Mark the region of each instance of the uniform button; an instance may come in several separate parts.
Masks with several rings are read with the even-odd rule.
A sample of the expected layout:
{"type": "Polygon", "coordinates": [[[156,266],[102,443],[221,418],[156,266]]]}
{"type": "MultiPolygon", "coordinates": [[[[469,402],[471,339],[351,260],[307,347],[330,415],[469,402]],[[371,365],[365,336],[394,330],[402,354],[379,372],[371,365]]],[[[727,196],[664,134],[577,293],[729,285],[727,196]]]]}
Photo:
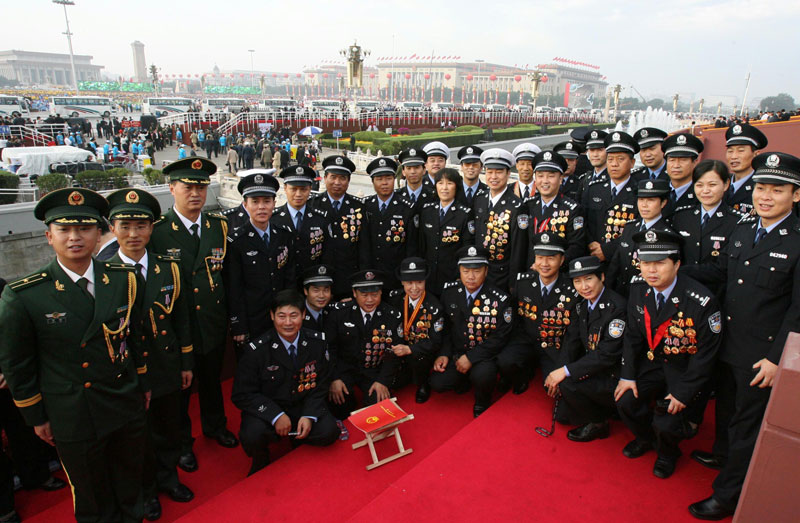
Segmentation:
{"type": "Polygon", "coordinates": [[[775,271],[775,267],[770,267],[770,271],[775,271]]]}
{"type": "Polygon", "coordinates": [[[727,316],[726,318],[728,322],[729,321],[731,320],[731,316],[727,316]]]}
{"type": "Polygon", "coordinates": [[[148,352],[143,352],[143,356],[146,357],[148,357],[148,352]]]}
{"type": "Polygon", "coordinates": [[[159,314],[159,319],[163,320],[164,318],[165,320],[165,317],[162,313],[160,316],[159,314]]]}
{"type": "Polygon", "coordinates": [[[193,271],[192,274],[193,276],[196,275],[196,271],[193,271]]]}
{"type": "Polygon", "coordinates": [[[84,387],[88,389],[89,388],[90,388],[92,384],[90,383],[92,382],[85,382],[84,385],[84,387]]]}
{"type": "Polygon", "coordinates": [[[750,264],[750,262],[749,261],[745,261],[744,264],[745,266],[749,266],[750,264]]]}
{"type": "Polygon", "coordinates": [[[738,278],[737,283],[741,285],[742,283],[743,285],[743,280],[741,279],[739,279],[738,278]]]}
{"type": "Polygon", "coordinates": [[[774,341],[774,337],[773,336],[769,336],[768,339],[769,342],[774,341]]]}
{"type": "Polygon", "coordinates": [[[85,342],[81,344],[81,348],[85,348],[86,347],[86,343],[85,342]]]}
{"type": "Polygon", "coordinates": [[[196,310],[200,310],[202,308],[200,307],[202,306],[198,305],[196,306],[196,310]]]}
{"type": "Polygon", "coordinates": [[[84,362],[83,364],[82,362],[82,368],[84,368],[84,369],[89,367],[89,363],[88,362],[84,362]]]}
{"type": "Polygon", "coordinates": [[[167,331],[166,330],[162,330],[161,333],[162,336],[166,336],[167,335],[167,331]]]}
{"type": "Polygon", "coordinates": [[[199,288],[194,288],[194,293],[199,293],[199,288]]]}

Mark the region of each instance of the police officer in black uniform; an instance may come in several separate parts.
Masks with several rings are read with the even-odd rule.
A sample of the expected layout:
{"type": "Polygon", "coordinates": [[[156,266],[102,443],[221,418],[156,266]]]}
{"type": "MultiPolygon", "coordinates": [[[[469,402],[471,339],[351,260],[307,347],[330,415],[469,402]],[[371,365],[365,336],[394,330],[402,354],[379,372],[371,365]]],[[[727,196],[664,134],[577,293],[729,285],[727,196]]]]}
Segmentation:
{"type": "Polygon", "coordinates": [[[570,413],[570,422],[579,426],[567,432],[567,437],[572,441],[587,442],[609,436],[608,420],[615,411],[613,395],[620,373],[620,363],[623,347],[623,336],[627,323],[626,300],[605,285],[602,265],[598,257],[588,256],[571,261],[569,265],[569,276],[572,280],[573,286],[582,298],[575,307],[571,321],[567,328],[561,351],[563,366],[551,371],[544,382],[550,396],[555,397],[560,392],[561,398],[570,413]]]}
{"type": "Polygon", "coordinates": [[[514,159],[518,180],[511,183],[515,195],[524,202],[535,195],[536,189],[534,179],[534,159],[537,154],[541,152],[541,148],[532,143],[525,142],[515,147],[512,153],[514,159]]]}
{"type": "Polygon", "coordinates": [[[410,148],[404,150],[399,153],[398,157],[401,167],[402,179],[405,179],[406,183],[404,187],[397,188],[395,193],[413,204],[419,211],[426,203],[433,202],[437,199],[434,184],[423,183],[426,177],[425,170],[425,163],[427,159],[427,155],[422,149],[410,148]]]}
{"type": "Polygon", "coordinates": [[[480,180],[480,176],[483,166],[481,162],[481,157],[483,149],[475,145],[460,148],[457,154],[459,160],[463,181],[458,190],[456,197],[456,201],[465,206],[472,208],[475,197],[480,193],[488,191],[488,186],[480,180]]]}
{"type": "MultiPolygon", "coordinates": [[[[582,129],[575,129],[569,132],[570,141],[580,147],[579,156],[576,163],[575,175],[581,176],[585,173],[592,170],[593,166],[586,154],[586,148],[588,137],[592,130],[589,128],[584,128],[582,129]]],[[[580,195],[576,194],[575,200],[580,202],[580,195]]]]}
{"type": "Polygon", "coordinates": [[[728,128],[726,132],[726,161],[733,176],[730,187],[725,198],[725,203],[743,214],[754,214],[752,195],[754,184],[752,177],[754,171],[752,163],[759,150],[766,148],[768,144],[768,139],[760,129],[749,124],[736,124],[728,128]]]}
{"type": "MultiPolygon", "coordinates": [[[[227,218],[229,230],[232,231],[245,224],[249,221],[249,215],[244,205],[244,201],[237,206],[227,209],[220,213],[227,218]]],[[[244,170],[236,172],[236,175],[242,178],[251,174],[274,175],[276,174],[276,169],[271,168],[267,169],[258,168],[256,169],[244,170]]]]}
{"type": "MultiPolygon", "coordinates": [[[[312,209],[307,203],[316,174],[310,167],[297,165],[284,169],[279,175],[284,181],[284,191],[287,197],[287,203],[275,210],[272,220],[275,225],[291,230],[293,234],[291,241],[292,257],[295,264],[294,274],[298,277],[302,274],[305,268],[322,263],[327,264],[331,262],[333,253],[330,249],[326,249],[332,231],[327,212],[321,209],[312,209]]],[[[302,285],[298,282],[298,288],[302,285]]]]}
{"type": "Polygon", "coordinates": [[[669,182],[666,166],[666,162],[661,145],[668,134],[661,129],[650,127],[645,127],[638,130],[633,134],[633,138],[638,142],[640,149],[639,156],[643,166],[634,170],[633,173],[636,177],[641,179],[646,178],[652,180],[660,179],[669,182]]]}
{"type": "Polygon", "coordinates": [[[667,204],[662,212],[666,218],[670,219],[677,208],[698,203],[693,189],[692,176],[699,157],[704,148],[702,141],[690,133],[680,133],[671,136],[663,141],[662,146],[667,163],[666,169],[670,180],[670,193],[667,204]]]}
{"type": "Polygon", "coordinates": [[[441,358],[437,358],[431,378],[431,388],[438,392],[450,390],[465,392],[471,383],[475,390],[475,402],[472,413],[476,417],[489,408],[498,373],[495,357],[507,343],[513,327],[513,312],[508,294],[487,282],[489,251],[481,247],[467,246],[460,249],[459,258],[460,280],[446,284],[440,300],[445,311],[445,333],[441,358]]]}
{"type": "Polygon", "coordinates": [[[625,446],[622,453],[629,458],[638,458],[654,447],[658,454],[653,471],[654,476],[664,479],[672,475],[681,452],[679,448],[680,441],[693,436],[698,428],[692,422],[697,408],[703,408],[706,403],[697,401],[699,394],[710,377],[721,341],[721,313],[715,297],[706,287],[679,273],[681,236],[673,232],[651,229],[637,234],[632,238],[638,245],[641,271],[644,283],[632,287],[627,310],[628,326],[625,330],[621,376],[614,395],[620,417],[636,438],[625,446]],[[651,410],[650,403],[655,401],[655,408],[651,410]]]}
{"type": "Polygon", "coordinates": [[[480,160],[486,168],[486,173],[489,190],[476,196],[473,203],[473,213],[475,221],[475,244],[489,250],[489,265],[488,282],[492,285],[504,290],[509,288],[510,283],[523,268],[526,260],[527,237],[525,233],[529,225],[529,216],[520,199],[513,193],[513,186],[508,183],[513,157],[509,152],[503,149],[494,148],[484,151],[480,160]]]}
{"type": "Polygon", "coordinates": [[[558,143],[553,149],[553,152],[560,154],[566,161],[567,167],[562,178],[560,193],[577,202],[580,182],[580,172],[577,171],[579,159],[583,150],[582,146],[576,142],[572,141],[558,143]]]}
{"type": "Polygon", "coordinates": [[[357,386],[361,391],[364,405],[370,405],[390,397],[389,388],[394,381],[400,364],[392,349],[403,337],[403,330],[401,313],[382,299],[382,292],[385,286],[381,274],[374,270],[366,269],[353,274],[351,278],[354,300],[336,303],[326,322],[325,333],[333,363],[332,377],[329,393],[329,406],[338,420],[346,419],[357,406],[354,394],[357,386]]]}
{"type": "Polygon", "coordinates": [[[640,217],[626,224],[620,237],[611,244],[615,247],[608,263],[607,275],[608,280],[607,285],[623,296],[628,296],[631,284],[635,281],[639,281],[641,276],[636,245],[632,238],[636,233],[654,228],[662,230],[671,230],[669,223],[662,215],[662,211],[666,203],[669,193],[669,182],[662,179],[646,179],[638,181],[637,198],[637,208],[640,217]]]}
{"type": "Polygon", "coordinates": [[[329,312],[332,307],[331,302],[332,293],[331,289],[333,282],[332,276],[333,272],[331,267],[326,265],[318,265],[307,268],[304,272],[302,283],[305,296],[305,310],[303,326],[309,329],[322,332],[329,312]]]}
{"type": "Polygon", "coordinates": [[[303,298],[296,290],[289,289],[276,293],[270,308],[273,329],[251,341],[237,368],[231,399],[242,412],[239,436],[245,451],[253,460],[248,476],[269,464],[269,444],[283,437],[293,437],[294,444],[305,443],[317,446],[330,445],[338,439],[339,433],[336,423],[326,406],[326,396],[331,375],[330,357],[324,334],[303,328],[303,298]]]}
{"type": "Polygon", "coordinates": [[[225,271],[228,290],[231,331],[235,341],[241,344],[262,334],[272,327],[268,314],[269,302],[274,293],[295,286],[295,267],[291,242],[295,233],[286,226],[276,224],[272,218],[276,193],[279,187],[278,181],[271,175],[254,174],[243,178],[239,183],[238,188],[243,197],[250,214],[249,222],[229,234],[225,271]]]}
{"type": "MultiPolygon", "coordinates": [[[[560,182],[568,163],[560,154],[549,151],[537,153],[533,160],[533,164],[537,194],[522,205],[527,207],[530,221],[527,233],[529,244],[533,242],[535,236],[545,231],[566,239],[568,245],[564,255],[567,261],[585,254],[586,244],[583,210],[579,204],[559,192],[561,187],[560,182]]],[[[527,258],[525,268],[532,267],[534,255],[531,251],[527,258]]]]}
{"type": "MultiPolygon", "coordinates": [[[[415,402],[425,403],[430,398],[430,375],[434,360],[440,354],[444,327],[443,309],[437,298],[426,290],[426,280],[429,272],[426,260],[416,257],[410,257],[402,261],[398,269],[398,276],[403,286],[403,290],[399,289],[390,292],[389,302],[402,313],[403,337],[391,348],[401,363],[401,374],[410,374],[411,379],[417,387],[415,402]]],[[[395,385],[398,389],[405,379],[399,377],[395,385]]]]}
{"type": "Polygon", "coordinates": [[[427,175],[423,179],[423,183],[431,186],[435,185],[436,176],[445,166],[450,157],[450,150],[448,146],[442,142],[438,141],[434,141],[426,144],[422,149],[426,155],[426,161],[425,166],[427,175]]]}
{"type": "Polygon", "coordinates": [[[309,207],[313,210],[320,210],[326,213],[331,224],[330,236],[326,241],[325,249],[331,253],[330,265],[333,269],[333,299],[343,299],[353,295],[349,283],[349,276],[359,265],[359,250],[363,229],[367,219],[362,200],[346,192],[353,172],[356,165],[348,158],[336,154],[324,159],[322,163],[325,173],[324,179],[326,191],[309,201],[309,207]]]}
{"type": "MultiPolygon", "coordinates": [[[[605,261],[610,258],[615,246],[612,242],[620,236],[625,225],[638,216],[637,203],[637,181],[630,175],[634,164],[634,156],[639,150],[638,143],[626,133],[617,131],[605,136],[603,148],[607,163],[607,170],[598,175],[595,180],[589,182],[583,196],[582,205],[586,211],[587,229],[587,237],[590,253],[605,261]]],[[[590,152],[598,150],[594,140],[590,138],[588,145],[590,152]]]]}
{"type": "Polygon", "coordinates": [[[800,285],[796,284],[800,263],[800,225],[791,208],[800,200],[800,159],[787,153],[768,153],[759,154],[753,161],[753,202],[757,215],[742,222],[734,229],[728,244],[712,266],[703,266],[700,276],[725,283],[725,338],[721,353],[724,379],[718,386],[717,408],[725,410],[722,417],[730,420],[726,423],[718,417],[716,422],[728,426],[727,452],[715,444],[715,451],[723,451],[716,456],[705,453],[694,457],[704,464],[723,468],[713,483],[713,496],[689,506],[690,513],[702,519],[721,519],[733,513],[744,481],[788,333],[796,329],[800,318],[800,285]]]}
{"type": "MultiPolygon", "coordinates": [[[[578,296],[569,279],[560,271],[564,261],[567,244],[566,240],[548,231],[535,236],[533,251],[535,256],[534,269],[518,275],[511,293],[516,301],[516,312],[520,329],[516,330],[509,343],[498,356],[497,362],[504,379],[510,381],[514,394],[521,394],[527,389],[536,365],[541,366],[543,379],[553,370],[563,365],[561,353],[565,330],[570,324],[578,296]]],[[[560,409],[559,420],[566,420],[566,409],[560,409]]]]}
{"type": "Polygon", "coordinates": [[[461,177],[455,169],[445,168],[439,172],[436,184],[437,198],[435,202],[428,202],[421,208],[419,234],[419,255],[428,261],[429,273],[427,280],[427,290],[437,296],[441,294],[444,284],[458,278],[457,253],[463,245],[474,245],[475,226],[470,209],[454,200],[458,189],[462,182],[461,177]]]}
{"type": "MultiPolygon", "coordinates": [[[[590,130],[585,136],[586,157],[591,166],[585,170],[578,170],[580,183],[576,195],[576,200],[587,208],[584,198],[584,194],[587,190],[590,183],[598,181],[607,181],[606,163],[607,159],[607,154],[605,150],[605,139],[608,133],[598,130],[590,130]]],[[[581,160],[579,157],[579,163],[576,170],[581,168],[581,160]]]]}
{"type": "Polygon", "coordinates": [[[394,177],[397,169],[397,163],[389,157],[379,157],[368,164],[366,171],[372,179],[376,194],[367,198],[364,203],[364,208],[369,217],[361,242],[361,267],[371,266],[382,272],[384,279],[384,288],[388,290],[399,288],[400,284],[395,273],[399,260],[415,255],[418,245],[418,230],[419,217],[412,203],[399,194],[393,192],[394,177]]]}

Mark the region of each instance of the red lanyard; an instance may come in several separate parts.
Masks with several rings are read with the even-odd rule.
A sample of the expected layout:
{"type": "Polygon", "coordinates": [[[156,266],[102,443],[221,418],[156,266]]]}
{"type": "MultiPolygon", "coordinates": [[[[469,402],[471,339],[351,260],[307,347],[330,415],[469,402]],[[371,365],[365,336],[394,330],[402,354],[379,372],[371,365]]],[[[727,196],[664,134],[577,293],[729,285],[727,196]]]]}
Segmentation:
{"type": "Polygon", "coordinates": [[[414,309],[410,318],[408,316],[408,304],[409,300],[408,295],[405,296],[404,303],[404,331],[407,336],[423,302],[425,297],[425,290],[420,297],[414,309]]]}
{"type": "Polygon", "coordinates": [[[655,356],[654,353],[656,347],[662,340],[671,321],[671,319],[666,320],[665,322],[658,327],[654,338],[652,334],[651,320],[648,308],[645,305],[644,309],[644,313],[646,332],[646,337],[649,349],[647,355],[648,359],[653,360],[655,356]]]}

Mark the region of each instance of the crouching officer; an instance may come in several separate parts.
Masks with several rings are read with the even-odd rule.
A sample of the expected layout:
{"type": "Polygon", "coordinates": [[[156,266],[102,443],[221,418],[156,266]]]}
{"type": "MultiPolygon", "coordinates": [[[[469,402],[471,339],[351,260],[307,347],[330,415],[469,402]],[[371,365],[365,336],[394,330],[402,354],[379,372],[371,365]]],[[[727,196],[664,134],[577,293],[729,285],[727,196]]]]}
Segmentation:
{"type": "Polygon", "coordinates": [[[332,278],[333,270],[331,266],[323,265],[317,265],[306,269],[303,274],[303,279],[302,283],[305,296],[305,310],[303,326],[312,330],[323,332],[324,326],[328,315],[332,306],[330,305],[332,294],[333,276],[332,278]]]}
{"type": "Polygon", "coordinates": [[[398,270],[398,277],[404,289],[390,292],[390,302],[402,313],[403,337],[392,349],[396,357],[400,358],[402,368],[400,374],[406,374],[402,371],[410,372],[413,383],[417,385],[416,403],[424,403],[430,398],[429,378],[434,359],[440,352],[444,325],[443,310],[438,300],[426,290],[426,280],[429,276],[428,266],[423,258],[411,257],[402,261],[398,270]]]}
{"type": "Polygon", "coordinates": [[[377,271],[367,269],[358,272],[351,276],[354,301],[336,303],[326,322],[325,334],[329,344],[333,365],[329,396],[332,411],[338,420],[346,419],[357,406],[353,392],[356,385],[362,391],[364,405],[370,405],[390,397],[389,389],[397,373],[399,362],[391,349],[403,336],[400,312],[382,301],[383,278],[377,271]]]}
{"type": "Polygon", "coordinates": [[[680,454],[679,441],[694,435],[696,428],[689,420],[697,418],[694,411],[706,403],[696,401],[711,374],[720,344],[722,327],[719,305],[711,292],[696,281],[679,274],[681,236],[674,232],[651,229],[637,234],[632,238],[638,245],[640,268],[645,283],[633,285],[628,304],[627,315],[629,324],[624,333],[621,377],[614,394],[620,416],[636,437],[622,449],[625,457],[638,458],[655,446],[658,455],[653,470],[655,476],[664,479],[672,475],[680,454]],[[655,400],[655,409],[651,409],[650,402],[655,400]]]}
{"type": "Polygon", "coordinates": [[[152,392],[150,407],[147,412],[148,431],[144,464],[144,514],[147,520],[157,520],[162,513],[157,493],[160,489],[176,502],[189,502],[195,497],[192,491],[178,481],[177,466],[180,454],[180,412],[181,390],[187,389],[192,383],[193,350],[189,328],[189,311],[185,296],[186,290],[182,284],[178,259],[150,252],[146,248],[152,233],[154,220],[161,212],[158,200],[148,192],[138,189],[123,189],[108,195],[110,227],[119,242],[119,252],[109,261],[129,264],[135,267],[142,297],[144,351],[148,359],[148,370],[152,392]]]}
{"type": "Polygon", "coordinates": [[[570,414],[570,422],[580,425],[567,433],[568,439],[578,442],[587,442],[609,436],[608,418],[615,413],[614,390],[618,381],[626,319],[626,300],[606,286],[602,265],[598,258],[589,256],[573,260],[569,265],[569,275],[576,290],[583,299],[576,306],[561,349],[564,365],[550,372],[545,381],[548,395],[556,398],[558,391],[570,414]]]}
{"type": "Polygon", "coordinates": [[[101,195],[87,189],[69,188],[51,192],[40,200],[33,213],[48,226],[45,233],[56,254],[52,262],[35,273],[7,285],[0,300],[0,324],[4,327],[0,341],[0,365],[15,402],[25,420],[46,443],[55,445],[72,487],[74,513],[77,521],[141,521],[142,467],[146,427],[145,412],[151,393],[146,379],[147,367],[141,343],[137,297],[140,292],[134,266],[92,260],[92,252],[100,237],[99,221],[108,215],[108,202],[101,195]]]}
{"type": "Polygon", "coordinates": [[[295,438],[294,442],[320,446],[330,445],[339,437],[339,431],[335,421],[327,409],[325,400],[330,380],[330,360],[324,334],[302,328],[304,304],[303,296],[290,288],[279,292],[273,297],[270,313],[274,328],[258,338],[251,341],[237,368],[232,394],[232,401],[242,412],[239,436],[245,451],[252,459],[249,476],[269,464],[269,443],[288,436],[295,438]]]}
{"type": "Polygon", "coordinates": [[[486,282],[489,263],[489,250],[480,247],[470,246],[460,249],[459,260],[460,280],[446,284],[441,297],[441,301],[445,311],[445,333],[442,354],[435,362],[431,383],[432,388],[438,392],[449,390],[465,393],[471,383],[475,390],[474,417],[478,416],[490,406],[492,394],[497,378],[496,356],[508,340],[512,330],[513,314],[507,294],[486,282]]]}

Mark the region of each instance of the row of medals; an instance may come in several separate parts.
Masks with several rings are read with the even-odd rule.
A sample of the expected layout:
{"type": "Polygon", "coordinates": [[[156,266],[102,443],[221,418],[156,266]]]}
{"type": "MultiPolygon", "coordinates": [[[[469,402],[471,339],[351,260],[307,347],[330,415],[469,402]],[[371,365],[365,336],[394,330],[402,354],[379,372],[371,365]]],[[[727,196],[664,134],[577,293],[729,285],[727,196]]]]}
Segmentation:
{"type": "Polygon", "coordinates": [[[444,243],[458,242],[460,238],[458,230],[442,230],[441,241],[444,243]]]}
{"type": "Polygon", "coordinates": [[[309,373],[304,370],[299,372],[298,386],[297,391],[298,393],[315,388],[317,385],[316,383],[317,373],[313,371],[309,373]]]}
{"type": "MultiPolygon", "coordinates": [[[[558,214],[552,217],[549,222],[549,226],[550,230],[554,233],[564,233],[566,230],[566,224],[569,219],[569,210],[563,209],[558,211],[558,214]]],[[[560,236],[564,237],[564,234],[560,234],[560,236]]]]}
{"type": "Polygon", "coordinates": [[[374,329],[371,341],[366,344],[365,351],[365,368],[373,368],[379,365],[382,360],[387,349],[387,347],[391,346],[392,341],[391,332],[387,330],[385,325],[381,325],[380,329],[374,329]]]}
{"type": "Polygon", "coordinates": [[[484,339],[484,334],[488,335],[488,330],[493,330],[497,328],[498,301],[492,302],[491,308],[487,303],[482,309],[480,300],[475,300],[473,308],[471,310],[472,315],[469,317],[467,325],[468,329],[468,339],[472,342],[481,343],[484,339]]]}
{"type": "Polygon", "coordinates": [[[386,231],[385,242],[398,242],[402,241],[405,237],[405,233],[404,222],[402,219],[392,219],[390,223],[391,226],[389,230],[386,231]]]}
{"type": "Polygon", "coordinates": [[[508,232],[510,228],[509,223],[511,215],[511,211],[507,210],[497,214],[493,211],[490,211],[486,226],[487,230],[484,240],[484,245],[490,252],[490,259],[495,260],[502,260],[504,257],[503,251],[509,237],[508,232]]]}
{"type": "Polygon", "coordinates": [[[609,241],[617,238],[621,234],[622,230],[627,223],[635,218],[634,211],[628,212],[616,210],[618,207],[615,208],[608,211],[609,217],[606,221],[606,230],[605,239],[609,241]]]}
{"type": "Polygon", "coordinates": [[[221,271],[223,266],[223,262],[224,248],[211,248],[211,257],[206,258],[208,261],[208,270],[213,272],[217,271],[221,271]]]}
{"type": "Polygon", "coordinates": [[[355,214],[351,213],[343,217],[340,225],[343,233],[342,237],[345,239],[349,239],[353,242],[358,241],[358,238],[362,219],[362,215],[359,209],[355,214]]]}
{"type": "MultiPolygon", "coordinates": [[[[694,322],[692,318],[683,319],[683,312],[679,310],[677,319],[672,319],[668,331],[669,336],[665,336],[663,351],[665,355],[675,355],[683,353],[696,354],[697,350],[697,333],[694,328],[694,322]]],[[[655,356],[652,350],[648,352],[648,359],[653,360],[655,356]]]]}
{"type": "Polygon", "coordinates": [[[419,313],[418,320],[415,324],[416,329],[412,329],[411,332],[406,334],[408,342],[412,344],[420,340],[429,338],[428,333],[431,326],[432,314],[429,313],[424,309],[419,313]]]}
{"type": "Polygon", "coordinates": [[[323,229],[316,229],[311,231],[310,238],[311,251],[310,254],[311,259],[317,259],[322,253],[324,237],[323,236],[323,229]]]}

